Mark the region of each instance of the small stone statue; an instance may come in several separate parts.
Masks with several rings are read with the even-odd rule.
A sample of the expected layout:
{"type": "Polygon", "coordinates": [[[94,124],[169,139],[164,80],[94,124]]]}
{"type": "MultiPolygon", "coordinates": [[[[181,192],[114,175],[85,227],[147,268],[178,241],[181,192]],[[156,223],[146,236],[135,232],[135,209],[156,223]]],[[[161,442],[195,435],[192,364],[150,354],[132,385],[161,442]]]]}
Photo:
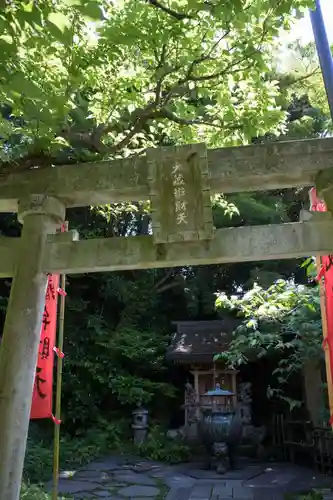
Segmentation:
{"type": "Polygon", "coordinates": [[[196,421],[197,419],[196,411],[197,409],[197,396],[195,390],[192,385],[188,382],[185,385],[185,403],[187,408],[188,422],[192,423],[196,421]]]}

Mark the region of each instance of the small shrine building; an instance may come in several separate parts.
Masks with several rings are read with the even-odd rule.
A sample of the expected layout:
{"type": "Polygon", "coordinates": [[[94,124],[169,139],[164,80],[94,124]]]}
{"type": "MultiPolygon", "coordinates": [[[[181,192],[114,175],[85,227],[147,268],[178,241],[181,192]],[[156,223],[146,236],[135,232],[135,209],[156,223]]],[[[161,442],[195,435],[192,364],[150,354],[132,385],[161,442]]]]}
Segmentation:
{"type": "MultiPolygon", "coordinates": [[[[166,353],[167,361],[188,366],[189,380],[194,390],[193,394],[198,414],[199,408],[211,407],[211,397],[204,395],[218,384],[221,388],[231,391],[234,395],[230,404],[234,407],[239,403],[238,398],[239,389],[237,381],[238,370],[228,369],[222,361],[214,361],[214,356],[227,350],[232,337],[233,332],[239,324],[240,320],[229,318],[219,320],[203,321],[184,321],[174,322],[173,325],[176,329],[166,353]]],[[[188,390],[185,389],[184,399],[185,419],[185,427],[192,423],[190,414],[192,410],[193,400],[188,390]]]]}

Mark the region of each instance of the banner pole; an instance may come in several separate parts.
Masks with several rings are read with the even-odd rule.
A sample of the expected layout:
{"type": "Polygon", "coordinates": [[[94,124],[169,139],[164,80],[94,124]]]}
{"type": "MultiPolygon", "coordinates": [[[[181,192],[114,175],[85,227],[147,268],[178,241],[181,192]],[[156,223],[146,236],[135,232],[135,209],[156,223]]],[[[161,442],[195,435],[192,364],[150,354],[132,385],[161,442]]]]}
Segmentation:
{"type": "MultiPolygon", "coordinates": [[[[66,275],[62,274],[60,278],[60,288],[62,292],[60,295],[59,328],[58,337],[58,350],[57,348],[58,355],[57,366],[56,389],[56,403],[54,425],[54,445],[53,468],[53,481],[52,500],[57,500],[58,496],[59,470],[60,448],[60,430],[61,408],[62,379],[63,359],[64,327],[66,294],[65,290],[66,286],[66,275]]],[[[65,222],[64,227],[64,231],[68,231],[68,222],[65,222]]]]}
{"type": "Polygon", "coordinates": [[[333,120],[333,62],[330,45],[327,35],[324,18],[322,12],[320,0],[316,0],[314,10],[310,10],[310,17],[316,46],[320,64],[329,107],[332,120],[333,120]]]}

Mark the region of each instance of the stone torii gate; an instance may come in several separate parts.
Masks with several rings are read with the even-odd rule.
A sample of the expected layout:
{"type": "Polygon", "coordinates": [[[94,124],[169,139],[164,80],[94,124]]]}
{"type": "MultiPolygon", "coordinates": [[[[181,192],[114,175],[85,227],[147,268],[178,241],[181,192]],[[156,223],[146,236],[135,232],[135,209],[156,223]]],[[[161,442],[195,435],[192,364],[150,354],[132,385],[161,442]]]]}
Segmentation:
{"type": "Polygon", "coordinates": [[[31,170],[0,177],[0,212],[16,212],[23,225],[21,238],[0,238],[0,277],[13,277],[0,354],[0,500],[18,500],[24,459],[47,279],[47,273],[80,273],[224,263],[291,258],[313,255],[326,255],[333,252],[333,221],[327,213],[317,214],[305,222],[214,230],[210,200],[211,194],[266,190],[317,185],[318,192],[325,200],[329,210],[333,210],[333,138],[207,150],[203,144],[173,148],[149,149],[145,156],[108,162],[92,163],[31,170]],[[66,208],[147,199],[151,199],[153,235],[78,241],[76,232],[56,233],[57,228],[64,221],[66,208]]]}

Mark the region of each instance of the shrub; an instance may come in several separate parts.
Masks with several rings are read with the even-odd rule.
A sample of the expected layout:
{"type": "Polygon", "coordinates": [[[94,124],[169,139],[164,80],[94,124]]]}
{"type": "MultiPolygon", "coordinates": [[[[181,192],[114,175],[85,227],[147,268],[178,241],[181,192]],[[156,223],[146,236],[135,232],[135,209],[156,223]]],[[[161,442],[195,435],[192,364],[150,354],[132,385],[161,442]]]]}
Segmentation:
{"type": "MultiPolygon", "coordinates": [[[[53,453],[52,441],[40,440],[36,440],[29,437],[27,444],[27,450],[25,458],[24,471],[24,478],[31,483],[41,483],[50,479],[52,475],[53,453]]],[[[31,499],[35,499],[32,495],[31,499]]],[[[21,497],[25,499],[27,497],[21,497]]],[[[27,498],[30,500],[30,497],[27,498]]]]}
{"type": "Polygon", "coordinates": [[[166,434],[167,430],[160,426],[154,426],[152,429],[146,441],[141,445],[137,447],[139,455],[145,458],[172,463],[179,463],[188,460],[190,453],[190,448],[184,443],[168,438],[166,434]]]}
{"type": "Polygon", "coordinates": [[[300,492],[286,493],[284,496],[284,500],[323,500],[323,496],[321,492],[319,491],[312,491],[310,492],[300,492]]]}
{"type": "MultiPolygon", "coordinates": [[[[43,491],[38,487],[35,485],[28,485],[24,483],[23,482],[21,490],[20,499],[21,500],[51,500],[51,495],[43,491]]],[[[59,500],[64,500],[64,497],[59,497],[58,496],[59,500]]],[[[69,500],[69,497],[66,498],[69,500]]]]}
{"type": "MultiPolygon", "coordinates": [[[[82,437],[71,438],[67,435],[62,436],[60,447],[60,467],[63,469],[74,468],[78,468],[100,456],[115,451],[125,451],[127,443],[130,443],[129,434],[129,422],[125,420],[121,420],[111,423],[100,420],[99,427],[92,428],[82,437]]],[[[30,437],[28,439],[27,451],[25,460],[24,477],[30,483],[42,483],[50,479],[52,475],[53,453],[53,443],[52,438],[41,440],[30,437]]]]}

